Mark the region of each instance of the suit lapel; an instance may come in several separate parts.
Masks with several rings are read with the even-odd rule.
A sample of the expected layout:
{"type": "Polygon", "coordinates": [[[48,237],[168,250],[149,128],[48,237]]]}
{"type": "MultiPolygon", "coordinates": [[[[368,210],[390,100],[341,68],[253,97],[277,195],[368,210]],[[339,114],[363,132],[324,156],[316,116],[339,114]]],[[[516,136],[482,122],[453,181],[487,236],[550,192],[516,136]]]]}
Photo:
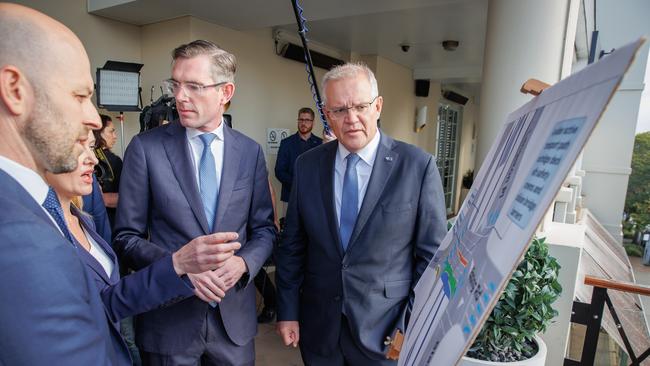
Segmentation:
{"type": "Polygon", "coordinates": [[[3,192],[7,194],[7,197],[13,198],[50,225],[58,232],[60,233],[59,229],[48,214],[44,210],[39,202],[36,202],[32,196],[15,180],[7,173],[0,169],[0,182],[2,182],[3,192]]]}
{"type": "Polygon", "coordinates": [[[82,248],[77,249],[79,255],[84,263],[86,265],[90,267],[107,285],[111,285],[111,282],[104,269],[98,261],[86,250],[82,248]]]}
{"type": "Polygon", "coordinates": [[[99,262],[88,252],[84,248],[79,248],[78,251],[85,257],[84,261],[109,285],[110,285],[118,281],[120,279],[114,277],[118,270],[118,263],[113,251],[104,240],[101,236],[99,236],[93,228],[94,225],[89,222],[90,218],[79,212],[76,208],[72,207],[72,212],[79,220],[81,225],[85,230],[86,233],[91,236],[93,240],[97,243],[111,260],[114,268],[110,276],[109,276],[99,262]]]}
{"type": "Polygon", "coordinates": [[[198,184],[195,177],[194,166],[191,158],[186,136],[185,129],[177,122],[175,122],[167,128],[167,135],[163,144],[174,174],[185,197],[198,222],[199,222],[205,234],[209,234],[209,230],[198,188],[198,184]]]}
{"type": "Polygon", "coordinates": [[[240,163],[242,155],[239,144],[237,142],[238,136],[228,127],[224,125],[224,152],[218,199],[218,206],[213,227],[215,232],[219,231],[229,204],[236,179],[239,175],[240,163]]]}
{"type": "Polygon", "coordinates": [[[335,205],[334,180],[334,170],[337,147],[337,143],[334,143],[327,146],[324,153],[320,156],[320,184],[322,185],[321,196],[326,215],[331,237],[335,240],[334,246],[342,259],[344,255],[340,239],[335,205]]]}
{"type": "Polygon", "coordinates": [[[349,242],[348,249],[345,253],[350,253],[350,248],[354,245],[359,235],[362,231],[370,216],[374,211],[380,197],[384,189],[399,155],[392,150],[393,140],[382,133],[380,142],[368,185],[356,223],[349,242]]]}

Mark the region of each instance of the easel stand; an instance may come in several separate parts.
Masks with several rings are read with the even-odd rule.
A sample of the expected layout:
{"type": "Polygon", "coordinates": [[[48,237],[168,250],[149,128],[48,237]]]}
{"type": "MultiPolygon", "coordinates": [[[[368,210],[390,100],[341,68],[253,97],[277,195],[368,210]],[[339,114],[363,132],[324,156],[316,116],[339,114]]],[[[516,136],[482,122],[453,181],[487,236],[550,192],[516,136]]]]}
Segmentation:
{"type": "Polygon", "coordinates": [[[124,114],[121,110],[118,119],[120,122],[120,135],[121,149],[122,157],[124,157],[124,114]]]}

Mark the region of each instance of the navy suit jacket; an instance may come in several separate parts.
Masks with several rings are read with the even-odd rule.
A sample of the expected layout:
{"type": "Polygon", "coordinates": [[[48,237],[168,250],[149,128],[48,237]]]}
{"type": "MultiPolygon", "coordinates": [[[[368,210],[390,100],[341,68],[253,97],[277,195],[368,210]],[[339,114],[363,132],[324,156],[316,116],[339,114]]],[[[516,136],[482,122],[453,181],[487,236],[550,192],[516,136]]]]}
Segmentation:
{"type": "Polygon", "coordinates": [[[79,257],[77,250],[64,238],[51,219],[29,193],[4,171],[0,170],[0,250],[3,254],[0,258],[0,334],[0,365],[131,365],[127,348],[114,345],[114,340],[121,336],[109,327],[99,293],[92,278],[79,257]]]}
{"type": "Polygon", "coordinates": [[[413,289],[441,242],[446,232],[445,206],[441,183],[434,157],[418,148],[392,139],[382,134],[368,185],[347,250],[343,251],[340,240],[334,193],[334,168],[338,142],[331,142],[309,151],[298,158],[283,240],[275,252],[278,299],[278,320],[299,320],[301,345],[312,352],[326,356],[331,354],[338,346],[342,313],[346,314],[354,340],[370,359],[385,359],[383,341],[397,327],[403,330],[407,305],[413,298],[413,289]]]}
{"type": "Polygon", "coordinates": [[[117,257],[112,249],[94,229],[92,217],[81,213],[73,207],[72,211],[86,231],[104,251],[110,258],[113,264],[113,271],[109,277],[99,262],[86,250],[79,248],[80,257],[90,271],[104,303],[107,315],[113,325],[119,333],[119,320],[157,308],[163,307],[194,295],[191,283],[184,282],[176,273],[173,267],[171,255],[166,256],[146,267],[130,274],[120,279],[119,268],[117,257]]]}
{"type": "MultiPolygon", "coordinates": [[[[185,130],[177,121],[148,131],[134,137],[126,151],[120,185],[120,195],[115,231],[114,247],[123,261],[132,268],[139,269],[169,254],[196,237],[210,233],[200,197],[185,130]]],[[[224,125],[224,149],[223,166],[213,232],[237,232],[242,246],[236,254],[246,262],[250,277],[245,278],[227,292],[219,307],[226,333],[235,344],[244,345],[252,340],[257,330],[254,286],[248,286],[271,252],[275,231],[267,172],[261,147],[251,139],[224,125]]],[[[201,337],[201,327],[204,322],[209,305],[195,296],[173,305],[143,314],[136,320],[136,342],[145,351],[166,354],[184,352],[189,345],[201,337]]]]}
{"type": "MultiPolygon", "coordinates": [[[[300,146],[300,137],[297,131],[296,133],[282,140],[279,149],[275,167],[275,174],[277,179],[282,183],[281,200],[285,202],[289,201],[293,177],[295,161],[302,152],[300,146]]],[[[308,149],[311,149],[322,144],[322,139],[312,134],[307,141],[308,149]]]]}

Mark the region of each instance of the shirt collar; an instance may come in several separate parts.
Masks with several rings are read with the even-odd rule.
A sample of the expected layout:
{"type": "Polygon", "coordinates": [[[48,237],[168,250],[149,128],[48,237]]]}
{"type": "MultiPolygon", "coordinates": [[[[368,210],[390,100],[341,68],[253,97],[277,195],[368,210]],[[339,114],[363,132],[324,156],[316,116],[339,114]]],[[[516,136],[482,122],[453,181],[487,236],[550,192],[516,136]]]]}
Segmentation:
{"type": "MultiPolygon", "coordinates": [[[[365,162],[369,165],[372,166],[374,162],[380,141],[380,132],[378,128],[376,133],[372,140],[364,147],[361,150],[357,151],[357,155],[365,162]]],[[[350,153],[340,142],[338,145],[338,155],[340,159],[345,160],[350,153]]]]}
{"type": "Polygon", "coordinates": [[[18,163],[3,156],[0,156],[0,168],[4,171],[20,184],[34,199],[37,203],[42,204],[45,200],[49,189],[48,185],[40,175],[34,171],[18,163]]]}
{"type": "Polygon", "coordinates": [[[224,139],[224,125],[225,123],[222,118],[222,121],[219,126],[215,130],[207,132],[199,131],[200,130],[194,128],[186,127],[186,133],[187,137],[191,140],[198,137],[199,136],[206,133],[212,133],[216,135],[216,139],[223,141],[224,139]]]}

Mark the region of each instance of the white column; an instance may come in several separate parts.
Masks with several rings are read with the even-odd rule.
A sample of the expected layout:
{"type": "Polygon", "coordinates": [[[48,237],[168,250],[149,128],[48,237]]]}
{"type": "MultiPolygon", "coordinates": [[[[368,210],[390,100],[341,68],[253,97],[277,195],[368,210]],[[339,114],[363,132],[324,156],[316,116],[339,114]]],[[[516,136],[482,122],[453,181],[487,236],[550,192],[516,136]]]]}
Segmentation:
{"type": "MultiPolygon", "coordinates": [[[[584,150],[582,168],[585,172],[582,189],[585,197],[585,207],[589,209],[603,226],[620,242],[622,242],[622,228],[621,223],[629,176],[640,101],[643,90],[648,55],[647,41],[638,54],[587,143],[584,150]]],[[[647,20],[650,9],[650,3],[646,0],[634,0],[622,2],[611,0],[599,0],[597,4],[597,22],[602,50],[609,51],[613,48],[618,48],[642,35],[650,35],[650,24],[647,20]]]]}
{"type": "Polygon", "coordinates": [[[563,53],[569,5],[569,0],[490,0],[489,5],[481,90],[481,103],[479,117],[479,130],[476,159],[477,167],[481,164],[504,123],[507,115],[523,104],[530,100],[531,96],[520,93],[520,87],[528,78],[535,78],[550,84],[557,82],[560,76],[563,60],[563,53]]]}

